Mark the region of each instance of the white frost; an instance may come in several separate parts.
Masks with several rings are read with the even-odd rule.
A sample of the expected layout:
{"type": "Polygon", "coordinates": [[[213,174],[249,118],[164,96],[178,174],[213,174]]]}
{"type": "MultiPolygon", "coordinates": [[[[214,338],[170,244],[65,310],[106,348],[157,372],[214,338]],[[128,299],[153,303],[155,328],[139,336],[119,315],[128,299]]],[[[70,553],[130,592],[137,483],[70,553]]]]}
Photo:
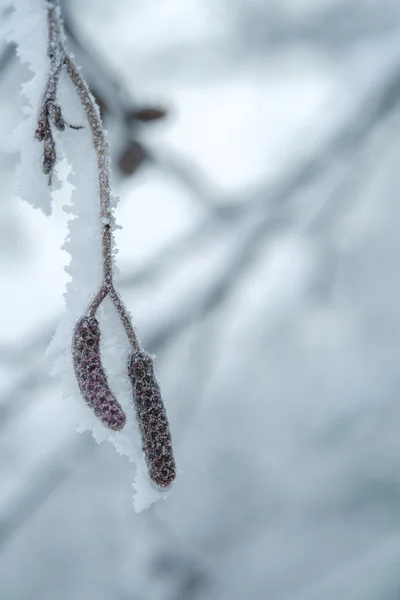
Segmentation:
{"type": "Polygon", "coordinates": [[[4,142],[9,151],[20,152],[20,161],[17,169],[16,186],[16,194],[21,198],[36,208],[40,208],[48,216],[51,212],[51,189],[48,184],[48,178],[41,175],[42,151],[42,144],[35,139],[34,135],[37,124],[37,115],[40,104],[48,69],[46,3],[41,0],[14,0],[14,11],[10,19],[10,28],[7,36],[8,40],[17,43],[17,54],[21,62],[27,65],[33,77],[22,85],[22,93],[26,100],[24,111],[25,116],[9,138],[4,142]]]}

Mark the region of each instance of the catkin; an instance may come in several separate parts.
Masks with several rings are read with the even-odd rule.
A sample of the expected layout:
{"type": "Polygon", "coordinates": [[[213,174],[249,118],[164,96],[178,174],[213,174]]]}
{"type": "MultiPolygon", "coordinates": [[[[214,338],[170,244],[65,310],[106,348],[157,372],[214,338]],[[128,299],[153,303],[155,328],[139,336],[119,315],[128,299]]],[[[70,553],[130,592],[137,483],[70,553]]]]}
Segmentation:
{"type": "Polygon", "coordinates": [[[75,373],[81,394],[87,404],[103,424],[115,431],[119,431],[124,427],[126,419],[125,413],[109,388],[105,372],[101,363],[100,348],[100,330],[98,322],[95,318],[82,317],[76,325],[73,338],[72,353],[75,373]]]}
{"type": "Polygon", "coordinates": [[[141,351],[130,357],[128,364],[128,372],[133,388],[133,400],[140,431],[143,451],[151,479],[160,487],[165,488],[169,486],[175,478],[176,470],[169,426],[158,383],[155,377],[152,358],[146,353],[141,351]]]}

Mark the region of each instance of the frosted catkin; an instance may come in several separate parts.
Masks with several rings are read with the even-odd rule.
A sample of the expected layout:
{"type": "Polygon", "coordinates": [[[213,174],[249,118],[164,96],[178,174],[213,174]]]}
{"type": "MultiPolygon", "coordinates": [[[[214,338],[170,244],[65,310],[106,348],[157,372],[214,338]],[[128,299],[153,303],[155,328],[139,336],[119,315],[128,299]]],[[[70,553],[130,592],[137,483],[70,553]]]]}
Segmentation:
{"type": "Polygon", "coordinates": [[[176,470],[169,426],[159,386],[155,376],[152,358],[145,351],[141,351],[136,354],[130,356],[128,364],[128,374],[132,384],[133,392],[133,401],[137,416],[142,443],[142,448],[149,472],[149,476],[154,483],[162,488],[168,487],[176,477],[176,470]]]}
{"type": "Polygon", "coordinates": [[[114,431],[119,431],[124,427],[126,419],[125,413],[109,388],[105,372],[101,363],[100,346],[100,328],[96,318],[83,317],[78,322],[74,330],[72,352],[75,375],[83,398],[88,405],[103,424],[114,431]]]}

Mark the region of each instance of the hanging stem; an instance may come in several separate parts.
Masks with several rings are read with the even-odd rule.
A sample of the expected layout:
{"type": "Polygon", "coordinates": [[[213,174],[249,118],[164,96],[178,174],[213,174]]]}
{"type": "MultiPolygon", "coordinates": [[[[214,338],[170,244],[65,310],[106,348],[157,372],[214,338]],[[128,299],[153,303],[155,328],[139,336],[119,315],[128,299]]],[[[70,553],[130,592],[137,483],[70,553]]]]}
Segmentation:
{"type": "MultiPolygon", "coordinates": [[[[71,58],[65,49],[63,37],[63,25],[59,0],[48,0],[48,26],[49,30],[48,53],[50,60],[50,69],[38,119],[38,126],[35,134],[37,139],[44,142],[43,171],[49,175],[49,183],[51,183],[51,176],[56,160],[55,145],[51,130],[51,122],[58,130],[64,130],[66,124],[62,116],[61,108],[56,101],[58,83],[62,68],[64,64],[76,90],[90,127],[94,148],[96,153],[100,207],[100,215],[103,272],[101,286],[87,309],[87,316],[94,317],[100,305],[107,296],[111,299],[123,325],[134,355],[141,350],[128,313],[124,304],[114,286],[113,277],[113,258],[112,254],[114,219],[111,206],[110,173],[110,162],[107,145],[99,111],[92,95],[85,81],[71,58]]],[[[76,129],[82,127],[70,126],[76,129]]]]}

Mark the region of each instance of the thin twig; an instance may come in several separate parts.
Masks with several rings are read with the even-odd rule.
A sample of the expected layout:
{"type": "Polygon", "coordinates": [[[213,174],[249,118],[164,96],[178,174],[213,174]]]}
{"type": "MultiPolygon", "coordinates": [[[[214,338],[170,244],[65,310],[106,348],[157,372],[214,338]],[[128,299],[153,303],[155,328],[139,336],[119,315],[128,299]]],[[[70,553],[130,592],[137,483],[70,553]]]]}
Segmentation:
{"type": "Polygon", "coordinates": [[[56,101],[58,83],[63,66],[65,66],[79,97],[91,130],[93,144],[97,160],[100,206],[100,221],[102,229],[102,247],[103,281],[99,289],[88,308],[86,316],[93,317],[105,297],[109,296],[113,303],[123,324],[134,354],[140,350],[138,341],[126,309],[113,284],[113,258],[112,254],[113,236],[113,218],[111,206],[110,175],[110,164],[107,145],[99,111],[85,81],[65,48],[63,38],[63,26],[59,0],[49,0],[48,5],[48,22],[49,34],[48,53],[50,60],[50,68],[42,103],[39,114],[36,135],[37,139],[44,142],[44,154],[43,171],[51,176],[56,161],[55,146],[51,131],[50,121],[61,131],[65,129],[65,122],[62,116],[61,108],[56,101]]]}

